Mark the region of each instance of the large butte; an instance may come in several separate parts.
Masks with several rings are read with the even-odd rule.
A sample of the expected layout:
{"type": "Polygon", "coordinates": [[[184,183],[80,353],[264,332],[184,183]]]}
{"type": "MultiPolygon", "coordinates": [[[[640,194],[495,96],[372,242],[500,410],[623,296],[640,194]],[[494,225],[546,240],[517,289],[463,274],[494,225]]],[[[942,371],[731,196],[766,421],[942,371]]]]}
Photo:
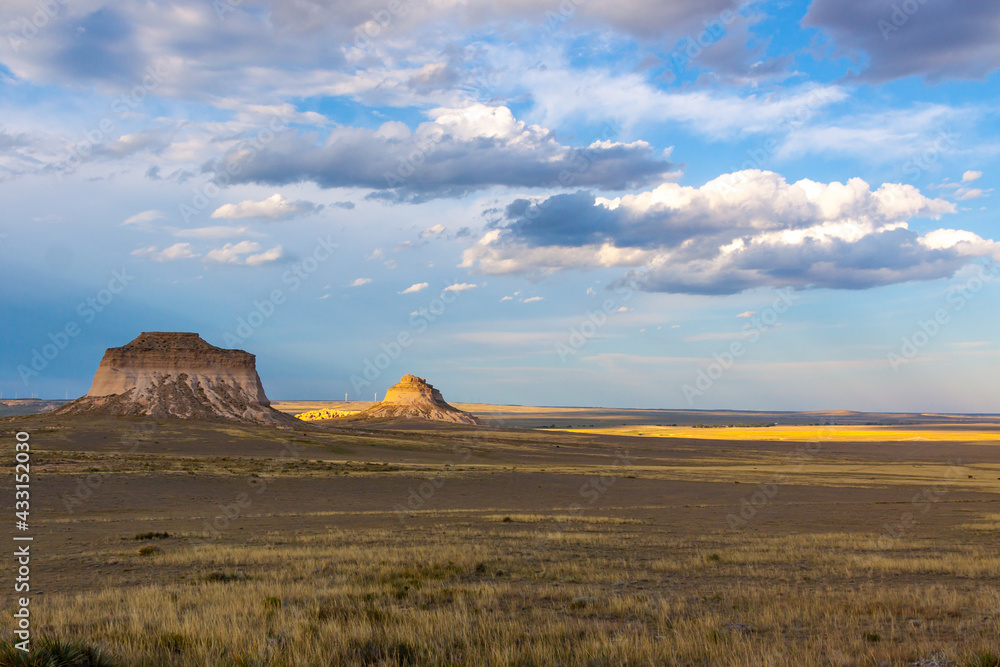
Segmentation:
{"type": "Polygon", "coordinates": [[[302,425],[299,420],[271,408],[255,368],[255,356],[242,350],[223,349],[211,345],[194,333],[166,332],[144,332],[125,346],[108,349],[100,363],[88,394],[56,410],[52,414],[96,414],[233,421],[282,426],[302,425]]]}

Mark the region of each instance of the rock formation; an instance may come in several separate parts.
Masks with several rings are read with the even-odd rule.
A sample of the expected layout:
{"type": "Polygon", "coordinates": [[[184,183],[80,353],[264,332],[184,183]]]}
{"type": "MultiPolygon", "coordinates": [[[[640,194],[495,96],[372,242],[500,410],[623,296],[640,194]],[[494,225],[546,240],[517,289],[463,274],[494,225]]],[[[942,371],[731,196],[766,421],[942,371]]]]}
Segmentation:
{"type": "Polygon", "coordinates": [[[415,418],[469,424],[479,424],[477,418],[472,414],[459,410],[445,402],[440,392],[422,378],[407,374],[403,376],[399,383],[390,388],[382,401],[358,413],[354,418],[369,419],[401,418],[406,419],[415,418]]]}
{"type": "Polygon", "coordinates": [[[56,410],[51,414],[79,414],[142,415],[191,419],[225,420],[291,426],[302,423],[294,418],[271,408],[255,368],[255,356],[244,351],[218,348],[204,341],[197,333],[145,332],[124,346],[108,349],[101,361],[88,394],[56,410]]]}

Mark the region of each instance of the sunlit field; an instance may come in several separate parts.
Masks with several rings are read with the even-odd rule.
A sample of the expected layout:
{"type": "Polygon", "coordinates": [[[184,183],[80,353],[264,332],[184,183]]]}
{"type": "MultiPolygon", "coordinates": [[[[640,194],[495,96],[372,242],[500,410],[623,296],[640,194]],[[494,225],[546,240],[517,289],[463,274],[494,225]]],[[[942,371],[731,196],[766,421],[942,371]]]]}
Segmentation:
{"type": "Polygon", "coordinates": [[[750,441],[784,441],[799,442],[822,441],[849,442],[920,442],[1000,442],[1000,430],[974,430],[948,431],[940,429],[911,429],[893,426],[879,427],[842,425],[820,426],[775,426],[729,427],[659,426],[651,425],[639,427],[604,427],[559,429],[573,432],[628,436],[750,441]]]}

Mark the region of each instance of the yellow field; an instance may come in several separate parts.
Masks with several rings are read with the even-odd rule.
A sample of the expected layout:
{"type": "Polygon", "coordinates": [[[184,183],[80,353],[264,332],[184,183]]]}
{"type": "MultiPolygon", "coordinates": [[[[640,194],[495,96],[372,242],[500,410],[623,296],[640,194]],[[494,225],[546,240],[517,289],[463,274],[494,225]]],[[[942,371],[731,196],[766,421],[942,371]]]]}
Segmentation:
{"type": "Polygon", "coordinates": [[[811,442],[816,441],[857,442],[903,442],[907,441],[952,442],[1000,441],[1000,432],[975,430],[963,431],[949,431],[930,429],[901,429],[897,427],[857,426],[789,426],[761,427],[716,427],[708,428],[659,426],[640,426],[556,429],[545,429],[582,433],[628,436],[722,440],[811,442]]]}

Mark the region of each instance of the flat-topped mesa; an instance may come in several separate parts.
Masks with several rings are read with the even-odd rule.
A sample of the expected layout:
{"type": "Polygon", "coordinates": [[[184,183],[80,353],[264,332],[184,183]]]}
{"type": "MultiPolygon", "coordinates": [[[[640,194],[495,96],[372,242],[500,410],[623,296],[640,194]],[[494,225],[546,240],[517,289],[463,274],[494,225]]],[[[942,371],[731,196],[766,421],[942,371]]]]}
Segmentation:
{"type": "Polygon", "coordinates": [[[255,356],[242,350],[230,350],[212,346],[195,333],[165,332],[145,332],[124,346],[108,349],[101,361],[88,394],[58,410],[53,414],[81,414],[142,415],[191,419],[229,420],[264,424],[295,425],[299,421],[271,408],[255,368],[255,356]]]}
{"type": "Polygon", "coordinates": [[[422,378],[407,374],[402,377],[400,382],[388,389],[383,401],[360,412],[354,417],[362,419],[413,418],[469,424],[479,424],[478,419],[470,413],[459,410],[445,402],[440,392],[422,378]]]}

